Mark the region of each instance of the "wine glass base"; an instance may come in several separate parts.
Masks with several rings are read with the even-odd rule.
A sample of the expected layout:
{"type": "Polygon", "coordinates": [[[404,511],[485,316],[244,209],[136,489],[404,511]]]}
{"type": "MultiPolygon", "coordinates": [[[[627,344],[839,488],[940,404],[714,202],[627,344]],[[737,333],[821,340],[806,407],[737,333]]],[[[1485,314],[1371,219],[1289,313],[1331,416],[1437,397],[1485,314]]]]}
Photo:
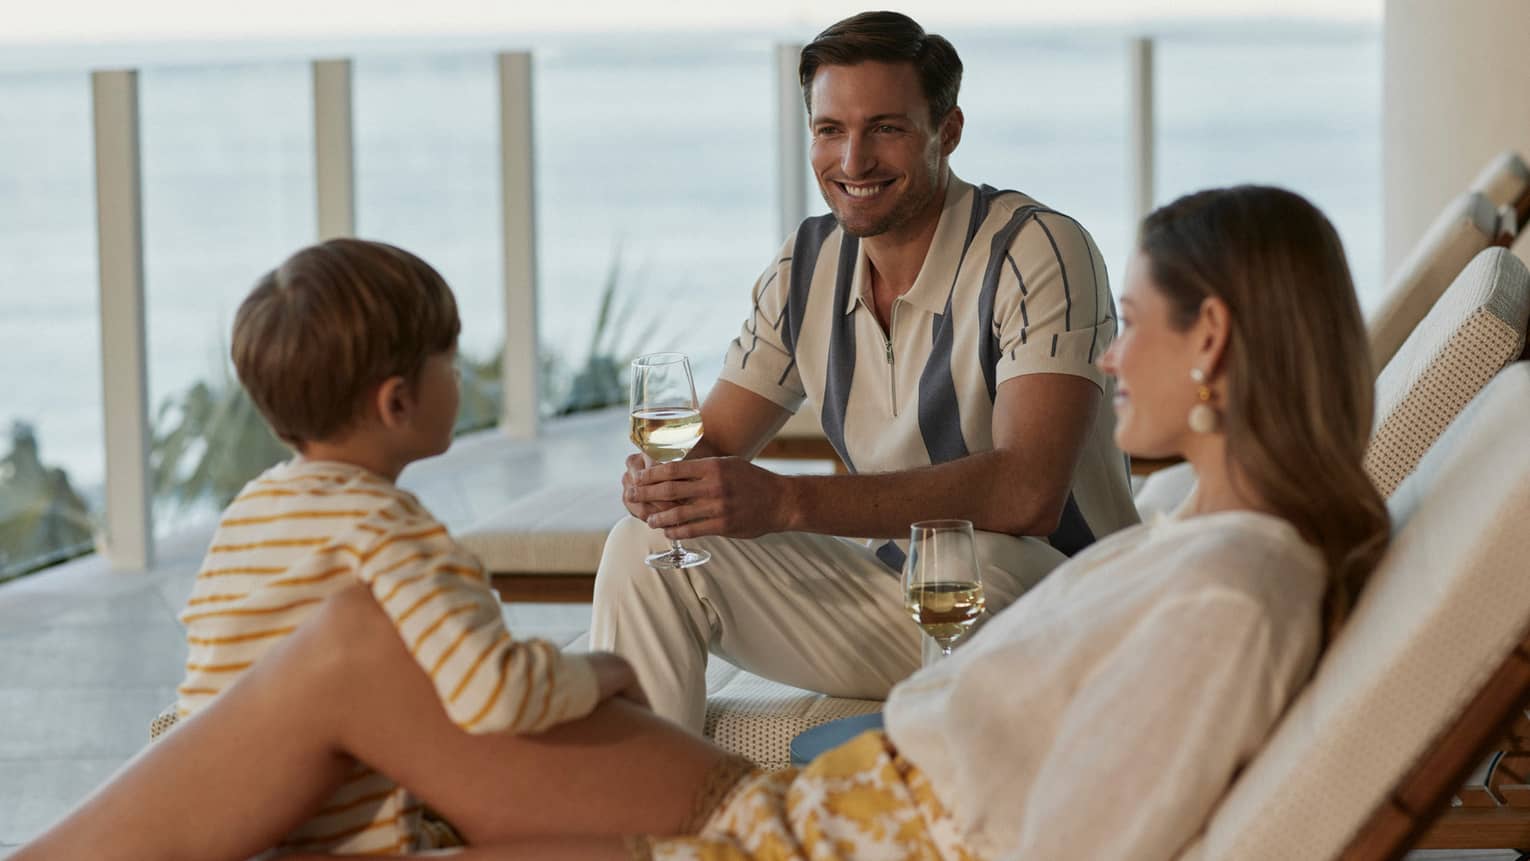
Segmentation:
{"type": "Polygon", "coordinates": [[[645,563],[650,567],[662,570],[682,569],[699,566],[709,561],[711,557],[709,552],[702,550],[683,549],[679,551],[670,550],[650,555],[645,558],[645,563]]]}

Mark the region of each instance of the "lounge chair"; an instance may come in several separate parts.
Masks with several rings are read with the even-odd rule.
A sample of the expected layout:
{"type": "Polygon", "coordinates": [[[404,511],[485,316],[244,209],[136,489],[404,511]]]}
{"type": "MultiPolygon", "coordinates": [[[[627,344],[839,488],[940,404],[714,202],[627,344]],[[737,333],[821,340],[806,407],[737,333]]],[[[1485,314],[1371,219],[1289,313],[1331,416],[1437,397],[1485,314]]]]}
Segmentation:
{"type": "Polygon", "coordinates": [[[1390,279],[1383,299],[1367,320],[1373,365],[1379,368],[1385,366],[1438,298],[1469,261],[1499,238],[1499,218],[1496,205],[1481,193],[1467,192],[1447,205],[1408,257],[1404,259],[1390,279]]]}
{"type": "Polygon", "coordinates": [[[1510,150],[1501,153],[1486,165],[1471,185],[1470,191],[1479,192],[1500,209],[1506,206],[1513,217],[1513,224],[1522,230],[1530,218],[1530,168],[1517,152],[1510,150]]]}
{"type": "Polygon", "coordinates": [[[1463,836],[1495,849],[1530,845],[1530,810],[1453,808],[1435,820],[1484,751],[1498,740],[1502,728],[1525,704],[1530,685],[1530,577],[1525,577],[1530,556],[1530,495],[1530,363],[1518,363],[1500,373],[1456,419],[1389,501],[1395,538],[1347,623],[1260,753],[1237,779],[1199,838],[1181,859],[1393,859],[1410,847],[1463,848],[1463,836]],[[1483,821],[1497,821],[1497,837],[1483,831],[1483,821]]]}

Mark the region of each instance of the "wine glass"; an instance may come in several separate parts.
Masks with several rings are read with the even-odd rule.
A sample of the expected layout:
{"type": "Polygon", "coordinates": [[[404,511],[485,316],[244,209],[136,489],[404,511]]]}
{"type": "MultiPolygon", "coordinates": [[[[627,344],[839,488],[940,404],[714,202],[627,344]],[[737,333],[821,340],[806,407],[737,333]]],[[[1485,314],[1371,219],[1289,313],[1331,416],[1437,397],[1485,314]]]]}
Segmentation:
{"type": "Polygon", "coordinates": [[[942,657],[949,657],[955,643],[967,634],[984,609],[985,601],[976,555],[973,527],[969,520],[932,520],[912,523],[910,545],[903,573],[903,585],[906,608],[914,620],[939,645],[942,657]]]}
{"type": "MultiPolygon", "coordinates": [[[[682,460],[703,436],[703,424],[689,364],[685,355],[678,353],[656,353],[640,356],[632,362],[630,409],[632,442],[654,462],[667,463],[682,460]]],[[[671,540],[669,550],[645,557],[645,562],[655,569],[681,569],[697,566],[710,560],[708,551],[684,548],[678,540],[671,540]]]]}

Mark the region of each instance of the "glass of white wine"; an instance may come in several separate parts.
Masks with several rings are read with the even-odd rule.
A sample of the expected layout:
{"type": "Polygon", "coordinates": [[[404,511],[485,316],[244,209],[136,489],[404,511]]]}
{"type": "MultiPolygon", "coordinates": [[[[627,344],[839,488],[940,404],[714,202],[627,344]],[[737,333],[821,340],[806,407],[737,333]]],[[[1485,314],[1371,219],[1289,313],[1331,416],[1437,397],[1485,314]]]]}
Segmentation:
{"type": "MultiPolygon", "coordinates": [[[[632,362],[630,409],[632,442],[655,463],[681,461],[703,436],[703,425],[690,367],[686,356],[679,353],[656,353],[640,356],[632,362]]],[[[678,540],[671,540],[670,550],[645,557],[646,564],[657,569],[683,569],[703,564],[711,558],[707,551],[684,548],[678,540]]]]}
{"type": "Polygon", "coordinates": [[[911,541],[903,573],[905,607],[915,621],[939,646],[943,657],[949,656],[955,643],[968,633],[983,611],[985,600],[976,554],[973,525],[967,520],[931,520],[911,524],[911,541]]]}

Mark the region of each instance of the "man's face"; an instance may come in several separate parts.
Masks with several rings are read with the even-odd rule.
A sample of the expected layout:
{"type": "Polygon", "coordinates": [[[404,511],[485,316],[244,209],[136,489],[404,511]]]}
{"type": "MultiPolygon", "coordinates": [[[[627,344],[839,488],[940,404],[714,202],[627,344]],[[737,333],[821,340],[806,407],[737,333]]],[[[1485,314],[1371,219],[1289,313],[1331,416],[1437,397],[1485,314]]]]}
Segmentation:
{"type": "Polygon", "coordinates": [[[939,127],[933,122],[913,64],[868,61],[853,65],[825,65],[818,69],[811,83],[811,159],[820,190],[828,206],[847,233],[866,238],[920,224],[925,217],[938,217],[945,180],[945,159],[960,138],[961,112],[954,109],[939,127]]]}

